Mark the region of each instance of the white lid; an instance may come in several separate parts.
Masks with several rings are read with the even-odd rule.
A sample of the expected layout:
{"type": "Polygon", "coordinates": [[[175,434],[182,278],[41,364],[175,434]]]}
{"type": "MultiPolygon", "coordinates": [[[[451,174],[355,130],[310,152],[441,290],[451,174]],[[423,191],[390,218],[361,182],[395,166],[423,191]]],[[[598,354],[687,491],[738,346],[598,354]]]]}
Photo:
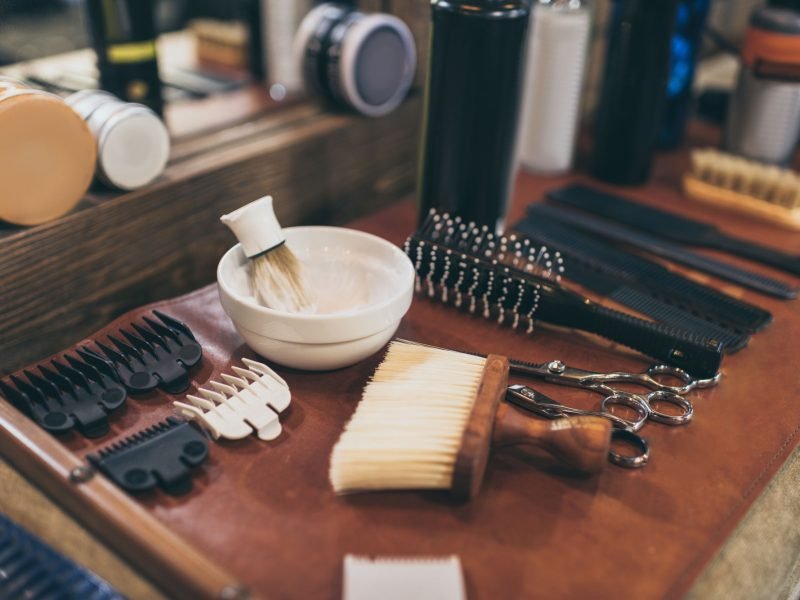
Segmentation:
{"type": "Polygon", "coordinates": [[[148,184],[162,173],[169,158],[170,146],[169,134],[164,124],[156,114],[143,106],[127,104],[124,109],[114,113],[103,124],[97,136],[98,146],[98,165],[101,177],[108,183],[123,190],[132,190],[148,184]]]}
{"type": "Polygon", "coordinates": [[[121,104],[123,102],[115,96],[107,92],[100,90],[90,89],[92,90],[83,90],[76,92],[65,98],[65,102],[70,106],[86,121],[99,106],[109,103],[121,104]]]}
{"type": "Polygon", "coordinates": [[[282,230],[273,209],[273,197],[265,196],[246,205],[230,213],[220,217],[221,222],[229,227],[241,244],[245,254],[249,258],[253,258],[282,244],[285,240],[282,230]]]}
{"type": "Polygon", "coordinates": [[[416,67],[416,51],[413,37],[407,25],[400,19],[392,15],[384,14],[370,14],[353,24],[343,40],[339,74],[346,97],[353,107],[364,115],[374,117],[385,115],[396,109],[404,99],[413,81],[416,67]],[[400,75],[395,81],[381,81],[392,75],[391,71],[381,68],[380,61],[387,61],[387,51],[377,52],[373,48],[363,47],[377,34],[383,30],[389,31],[402,46],[402,63],[400,75]],[[378,101],[371,101],[364,97],[362,89],[365,77],[369,79],[369,84],[384,88],[389,87],[393,88],[390,94],[378,101]],[[362,59],[373,62],[361,64],[362,59]],[[366,70],[359,74],[359,68],[366,70]]]}

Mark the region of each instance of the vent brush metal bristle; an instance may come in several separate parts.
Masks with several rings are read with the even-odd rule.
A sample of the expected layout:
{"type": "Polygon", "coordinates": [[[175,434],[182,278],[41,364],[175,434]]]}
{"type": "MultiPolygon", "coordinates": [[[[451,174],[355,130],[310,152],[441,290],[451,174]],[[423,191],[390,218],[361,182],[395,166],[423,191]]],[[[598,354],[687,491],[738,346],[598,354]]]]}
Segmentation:
{"type": "Polygon", "coordinates": [[[565,268],[559,254],[551,254],[545,247],[538,248],[511,237],[496,236],[488,230],[446,215],[437,215],[433,210],[421,227],[406,241],[405,249],[414,264],[418,279],[416,288],[430,297],[460,307],[465,305],[470,313],[479,312],[485,318],[496,317],[499,324],[510,322],[514,329],[523,324],[530,333],[536,320],[596,334],[683,369],[699,377],[713,377],[718,371],[722,354],[722,343],[686,331],[637,318],[605,307],[562,287],[558,281],[565,268]]]}

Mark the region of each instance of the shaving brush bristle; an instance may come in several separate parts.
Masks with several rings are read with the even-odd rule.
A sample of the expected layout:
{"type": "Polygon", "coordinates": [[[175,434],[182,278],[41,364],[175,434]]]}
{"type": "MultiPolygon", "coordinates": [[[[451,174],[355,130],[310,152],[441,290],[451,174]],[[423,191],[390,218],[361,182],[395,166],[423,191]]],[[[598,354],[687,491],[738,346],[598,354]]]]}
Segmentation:
{"type": "Polygon", "coordinates": [[[302,263],[286,244],[284,235],[273,209],[273,200],[271,196],[265,196],[221,217],[221,221],[230,228],[240,242],[244,254],[250,261],[250,282],[256,301],[268,308],[288,312],[315,312],[315,305],[304,275],[302,263]]]}
{"type": "Polygon", "coordinates": [[[314,303],[309,294],[302,264],[295,254],[284,244],[251,260],[251,285],[257,300],[266,307],[289,312],[311,312],[314,308],[314,303]]]}

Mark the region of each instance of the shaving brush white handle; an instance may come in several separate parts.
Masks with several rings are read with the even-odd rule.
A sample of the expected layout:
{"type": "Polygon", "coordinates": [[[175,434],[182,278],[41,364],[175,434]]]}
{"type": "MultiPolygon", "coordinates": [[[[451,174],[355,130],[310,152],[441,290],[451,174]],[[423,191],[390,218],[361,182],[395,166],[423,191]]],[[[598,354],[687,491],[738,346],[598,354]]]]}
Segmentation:
{"type": "Polygon", "coordinates": [[[241,244],[245,254],[248,258],[252,258],[268,251],[282,244],[285,240],[281,227],[275,215],[273,207],[273,198],[269,195],[245,205],[229,214],[221,216],[220,220],[232,231],[241,244]]]}

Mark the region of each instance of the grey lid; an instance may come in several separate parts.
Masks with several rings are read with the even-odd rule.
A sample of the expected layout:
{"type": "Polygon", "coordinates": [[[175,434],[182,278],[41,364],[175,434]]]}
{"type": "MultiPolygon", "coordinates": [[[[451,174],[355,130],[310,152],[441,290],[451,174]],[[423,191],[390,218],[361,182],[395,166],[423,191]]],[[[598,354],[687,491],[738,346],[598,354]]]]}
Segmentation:
{"type": "Polygon", "coordinates": [[[752,15],[750,21],[750,26],[765,30],[780,33],[794,35],[800,35],[800,12],[788,9],[763,7],[755,10],[752,15]]]}

